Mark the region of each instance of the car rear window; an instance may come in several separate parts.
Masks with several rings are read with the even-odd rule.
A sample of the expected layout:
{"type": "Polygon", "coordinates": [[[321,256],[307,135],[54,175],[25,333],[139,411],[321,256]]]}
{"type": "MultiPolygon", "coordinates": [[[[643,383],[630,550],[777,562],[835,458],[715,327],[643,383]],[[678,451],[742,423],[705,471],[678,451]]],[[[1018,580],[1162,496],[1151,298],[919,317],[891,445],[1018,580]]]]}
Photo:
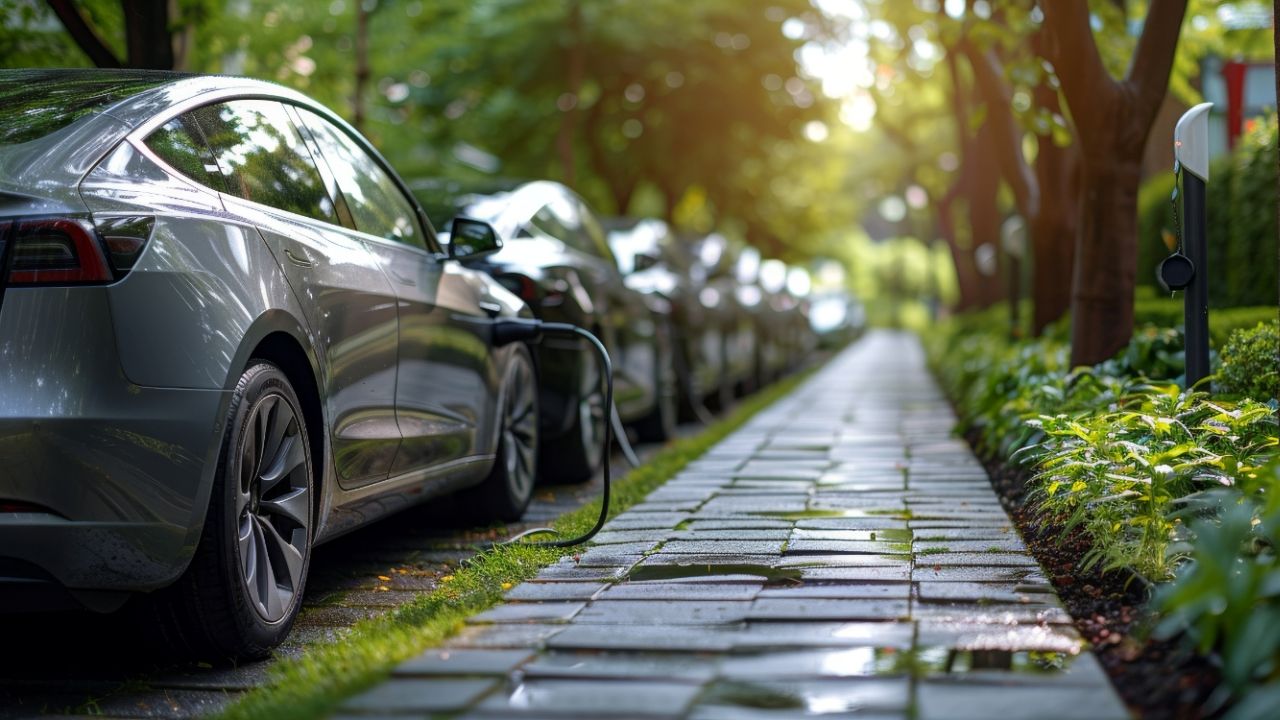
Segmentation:
{"type": "Polygon", "coordinates": [[[59,70],[2,70],[0,74],[0,146],[15,145],[36,140],[69,125],[77,120],[129,97],[177,79],[182,74],[147,71],[59,70]]]}

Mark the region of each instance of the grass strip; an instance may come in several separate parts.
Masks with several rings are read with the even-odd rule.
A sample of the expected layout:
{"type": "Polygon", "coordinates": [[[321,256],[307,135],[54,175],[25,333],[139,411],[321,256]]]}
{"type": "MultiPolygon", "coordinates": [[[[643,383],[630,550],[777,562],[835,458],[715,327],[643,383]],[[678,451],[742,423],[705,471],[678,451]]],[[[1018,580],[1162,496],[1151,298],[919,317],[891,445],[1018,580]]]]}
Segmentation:
{"type": "MultiPolygon", "coordinates": [[[[301,656],[279,662],[270,670],[267,683],[245,694],[218,716],[227,720],[313,718],[332,713],[345,699],[385,679],[396,665],[447,639],[462,628],[466,619],[499,603],[507,589],[537,575],[539,571],[576,550],[501,546],[478,552],[434,590],[382,616],[358,622],[341,638],[308,646],[301,656]]],[[[792,391],[812,373],[812,369],[779,382],[747,398],[728,415],[695,437],[677,440],[612,485],[611,518],[635,504],[756,414],[792,391]]],[[[591,528],[598,515],[601,502],[597,499],[558,518],[552,525],[564,537],[573,537],[591,528]]]]}

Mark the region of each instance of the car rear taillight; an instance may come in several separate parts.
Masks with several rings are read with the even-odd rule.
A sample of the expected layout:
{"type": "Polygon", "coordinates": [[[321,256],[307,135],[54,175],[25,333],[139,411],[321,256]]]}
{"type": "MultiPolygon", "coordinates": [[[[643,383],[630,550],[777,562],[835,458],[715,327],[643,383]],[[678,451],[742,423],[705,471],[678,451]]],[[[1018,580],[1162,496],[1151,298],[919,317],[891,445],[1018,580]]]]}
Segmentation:
{"type": "Polygon", "coordinates": [[[118,216],[99,220],[96,226],[85,219],[62,217],[35,218],[12,221],[7,237],[8,286],[102,284],[119,280],[131,269],[149,240],[154,219],[146,216],[118,216]]]}
{"type": "Polygon", "coordinates": [[[515,294],[531,306],[535,305],[539,295],[536,283],[529,277],[516,273],[498,275],[495,279],[505,288],[515,294]]]}

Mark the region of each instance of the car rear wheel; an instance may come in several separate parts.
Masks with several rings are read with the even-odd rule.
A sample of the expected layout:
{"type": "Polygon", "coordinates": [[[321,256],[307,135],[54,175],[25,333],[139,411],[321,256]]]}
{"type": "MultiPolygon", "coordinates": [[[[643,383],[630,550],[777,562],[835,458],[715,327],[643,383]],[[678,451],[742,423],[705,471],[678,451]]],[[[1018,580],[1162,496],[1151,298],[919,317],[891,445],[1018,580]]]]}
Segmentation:
{"type": "Polygon", "coordinates": [[[537,473],[539,422],[537,399],[538,389],[531,354],[525,346],[518,346],[506,370],[500,395],[501,399],[499,437],[494,467],[484,482],[464,494],[464,502],[478,520],[516,521],[522,516],[531,499],[537,473]]]}
{"type": "Polygon", "coordinates": [[[572,415],[570,427],[564,435],[547,445],[543,456],[544,478],[552,483],[584,483],[590,481],[600,467],[604,457],[603,439],[609,415],[606,407],[600,366],[593,354],[581,364],[576,402],[569,410],[572,415]]]}
{"type": "Polygon", "coordinates": [[[233,395],[204,529],[192,563],[181,579],[158,599],[165,601],[170,639],[191,655],[218,661],[263,657],[286,637],[301,605],[313,539],[314,475],[307,432],[299,399],[284,373],[272,363],[256,362],[242,374],[233,395]]]}

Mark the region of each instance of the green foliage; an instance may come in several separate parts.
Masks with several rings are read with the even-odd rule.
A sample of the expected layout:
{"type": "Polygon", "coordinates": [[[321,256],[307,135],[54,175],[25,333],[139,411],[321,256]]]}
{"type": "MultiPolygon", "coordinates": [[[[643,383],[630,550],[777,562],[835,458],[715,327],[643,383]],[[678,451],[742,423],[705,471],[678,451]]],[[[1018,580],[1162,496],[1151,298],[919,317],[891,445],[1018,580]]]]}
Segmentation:
{"type": "MultiPolygon", "coordinates": [[[[1153,297],[1149,292],[1139,294],[1139,318],[1164,317],[1166,329],[1151,327],[1138,331],[1131,345],[1111,360],[1090,368],[1067,368],[1062,323],[1034,341],[1009,341],[1000,307],[951,319],[925,338],[930,357],[966,428],[976,431],[983,450],[998,457],[1026,462],[1036,470],[1029,483],[1039,522],[1086,531],[1092,542],[1081,566],[1130,571],[1157,582],[1155,607],[1163,616],[1157,631],[1167,638],[1181,633],[1203,653],[1217,652],[1225,680],[1209,710],[1225,709],[1227,719],[1270,718],[1280,697],[1280,571],[1276,551],[1280,537],[1280,468],[1275,401],[1227,400],[1144,379],[1181,373],[1181,338],[1167,326],[1181,321],[1181,303],[1153,297]]],[[[1223,350],[1222,387],[1229,387],[1228,373],[1274,383],[1280,330],[1275,307],[1216,311],[1210,316],[1227,325],[1265,317],[1266,325],[1236,334],[1223,350]]]]}
{"type": "Polygon", "coordinates": [[[1277,152],[1277,117],[1273,115],[1253,130],[1244,134],[1234,155],[1235,167],[1231,181],[1231,219],[1228,233],[1229,241],[1226,254],[1228,286],[1231,290],[1228,305],[1251,305],[1276,302],[1277,298],[1277,169],[1280,164],[1280,156],[1277,152]]]}
{"type": "Polygon", "coordinates": [[[1129,568],[1152,580],[1168,579],[1178,558],[1169,551],[1180,522],[1176,516],[1183,498],[1199,490],[1237,484],[1243,475],[1252,474],[1275,445],[1275,420],[1269,407],[1247,400],[1237,405],[1209,400],[1205,393],[1186,393],[1173,386],[1143,388],[1121,399],[1114,407],[1074,414],[1059,413],[1029,422],[1045,431],[1045,440],[1035,448],[1037,471],[1031,485],[1047,522],[1062,522],[1068,527],[1083,526],[1094,542],[1082,562],[1085,569],[1099,564],[1106,570],[1129,568]]]}
{"type": "Polygon", "coordinates": [[[1236,720],[1271,718],[1280,696],[1280,564],[1277,557],[1280,539],[1280,462],[1274,460],[1240,485],[1207,493],[1199,499],[1197,515],[1187,522],[1193,541],[1185,545],[1187,560],[1172,583],[1158,590],[1153,605],[1162,616],[1156,632],[1161,637],[1181,636],[1203,654],[1219,653],[1223,684],[1207,709],[1213,710],[1230,699],[1236,704],[1225,716],[1236,720]]]}
{"type": "Polygon", "coordinates": [[[1220,373],[1220,389],[1224,392],[1248,397],[1261,401],[1280,399],[1280,320],[1273,319],[1268,323],[1260,323],[1252,329],[1234,331],[1222,351],[1222,369],[1220,373]]]}
{"type": "MultiPolygon", "coordinates": [[[[1237,330],[1251,328],[1262,322],[1268,322],[1280,315],[1280,307],[1274,305],[1244,307],[1212,308],[1209,315],[1210,344],[1214,348],[1224,348],[1230,335],[1237,330]]],[[[1149,324],[1161,327],[1179,327],[1184,323],[1184,300],[1181,296],[1173,297],[1157,294],[1152,288],[1138,287],[1135,300],[1135,325],[1140,326],[1149,324]]]]}

